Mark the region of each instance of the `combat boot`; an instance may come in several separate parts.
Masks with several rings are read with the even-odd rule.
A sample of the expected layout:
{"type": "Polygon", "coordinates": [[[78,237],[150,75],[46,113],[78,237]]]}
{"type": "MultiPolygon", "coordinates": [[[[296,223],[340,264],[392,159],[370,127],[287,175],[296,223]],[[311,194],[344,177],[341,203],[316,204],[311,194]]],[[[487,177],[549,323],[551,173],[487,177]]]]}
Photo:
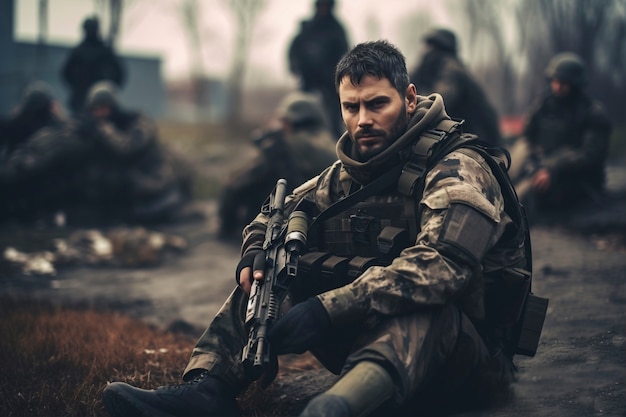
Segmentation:
{"type": "Polygon", "coordinates": [[[240,416],[240,411],[235,398],[236,394],[225,382],[204,372],[191,381],[177,385],[160,387],[154,390],[144,390],[119,382],[108,384],[103,393],[103,401],[106,409],[111,416],[116,417],[142,416],[147,417],[195,417],[199,416],[212,417],[233,417],[240,416]]]}

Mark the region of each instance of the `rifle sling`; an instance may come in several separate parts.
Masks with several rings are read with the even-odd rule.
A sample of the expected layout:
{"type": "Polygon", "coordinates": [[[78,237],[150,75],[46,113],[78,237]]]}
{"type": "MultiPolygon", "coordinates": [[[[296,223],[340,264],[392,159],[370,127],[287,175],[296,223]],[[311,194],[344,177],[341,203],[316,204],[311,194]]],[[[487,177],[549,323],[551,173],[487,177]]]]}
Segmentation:
{"type": "Polygon", "coordinates": [[[403,164],[400,164],[357,191],[339,200],[331,205],[319,214],[313,221],[309,227],[310,231],[315,225],[324,221],[337,215],[351,207],[355,204],[364,200],[371,196],[378,194],[397,182],[398,179],[404,168],[403,164]]]}

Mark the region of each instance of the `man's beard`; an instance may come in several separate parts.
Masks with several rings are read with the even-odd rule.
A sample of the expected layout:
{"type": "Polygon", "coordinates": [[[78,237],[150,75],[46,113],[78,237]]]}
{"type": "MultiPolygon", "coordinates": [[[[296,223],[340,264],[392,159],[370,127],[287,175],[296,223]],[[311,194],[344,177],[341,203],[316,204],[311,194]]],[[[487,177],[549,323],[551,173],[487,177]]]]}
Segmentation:
{"type": "Polygon", "coordinates": [[[356,145],[356,139],[361,135],[375,134],[377,135],[384,136],[385,140],[380,147],[372,148],[368,148],[362,151],[359,145],[355,146],[359,161],[364,162],[383,152],[388,148],[406,131],[408,124],[408,116],[406,110],[406,106],[404,104],[401,112],[388,133],[382,130],[368,129],[360,130],[356,136],[351,133],[352,140],[356,145]]]}

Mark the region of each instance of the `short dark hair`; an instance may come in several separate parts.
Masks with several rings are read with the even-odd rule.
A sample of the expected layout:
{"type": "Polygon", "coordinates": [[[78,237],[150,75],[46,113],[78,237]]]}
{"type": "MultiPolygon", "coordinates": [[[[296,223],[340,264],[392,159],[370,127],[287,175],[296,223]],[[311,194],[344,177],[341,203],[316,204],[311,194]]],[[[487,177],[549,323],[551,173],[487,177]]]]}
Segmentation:
{"type": "Polygon", "coordinates": [[[370,41],[359,44],[345,54],[336,66],[335,77],[335,86],[338,91],[341,82],[345,76],[349,76],[350,80],[353,85],[358,85],[363,77],[367,75],[373,76],[380,79],[387,78],[395,89],[403,96],[410,83],[409,77],[406,65],[406,60],[404,56],[397,47],[385,40],[379,40],[375,41],[370,41]]]}

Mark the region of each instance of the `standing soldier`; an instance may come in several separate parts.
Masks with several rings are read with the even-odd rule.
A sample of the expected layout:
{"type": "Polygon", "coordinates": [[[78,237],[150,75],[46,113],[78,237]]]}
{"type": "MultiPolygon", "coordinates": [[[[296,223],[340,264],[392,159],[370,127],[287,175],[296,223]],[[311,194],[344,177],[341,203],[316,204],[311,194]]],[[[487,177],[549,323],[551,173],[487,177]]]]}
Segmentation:
{"type": "Polygon", "coordinates": [[[69,107],[75,116],[82,110],[88,90],[97,82],[101,80],[109,80],[119,87],[124,84],[125,78],[124,70],[120,61],[111,47],[105,44],[100,35],[99,22],[98,17],[91,17],[83,21],[84,38],[80,44],[71,50],[61,72],[62,79],[70,88],[69,107]]]}
{"type": "Polygon", "coordinates": [[[550,89],[548,94],[541,98],[530,111],[523,137],[512,148],[513,167],[517,173],[512,175],[519,197],[527,200],[527,205],[539,210],[544,209],[562,209],[570,206],[574,203],[596,199],[603,193],[605,182],[605,165],[611,130],[611,124],[601,103],[589,97],[584,90],[587,80],[586,66],[580,57],[573,53],[567,52],[555,55],[547,65],[546,74],[550,89]]]}
{"type": "Polygon", "coordinates": [[[449,30],[440,28],[428,32],[423,39],[427,49],[420,64],[411,75],[411,80],[416,86],[418,93],[425,95],[434,92],[439,93],[445,100],[447,113],[452,117],[464,120],[463,130],[475,134],[483,140],[493,145],[499,145],[501,141],[498,114],[489,101],[480,85],[476,82],[457,55],[457,40],[455,34],[449,30]]]}
{"type": "Polygon", "coordinates": [[[288,51],[289,67],[291,72],[300,78],[300,89],[305,92],[315,92],[320,94],[333,132],[337,137],[344,131],[338,99],[333,80],[334,69],[337,63],[348,48],[348,43],[345,31],[340,23],[333,14],[335,0],[315,0],[315,14],[312,19],[301,22],[301,30],[293,40],[288,51]]]}

